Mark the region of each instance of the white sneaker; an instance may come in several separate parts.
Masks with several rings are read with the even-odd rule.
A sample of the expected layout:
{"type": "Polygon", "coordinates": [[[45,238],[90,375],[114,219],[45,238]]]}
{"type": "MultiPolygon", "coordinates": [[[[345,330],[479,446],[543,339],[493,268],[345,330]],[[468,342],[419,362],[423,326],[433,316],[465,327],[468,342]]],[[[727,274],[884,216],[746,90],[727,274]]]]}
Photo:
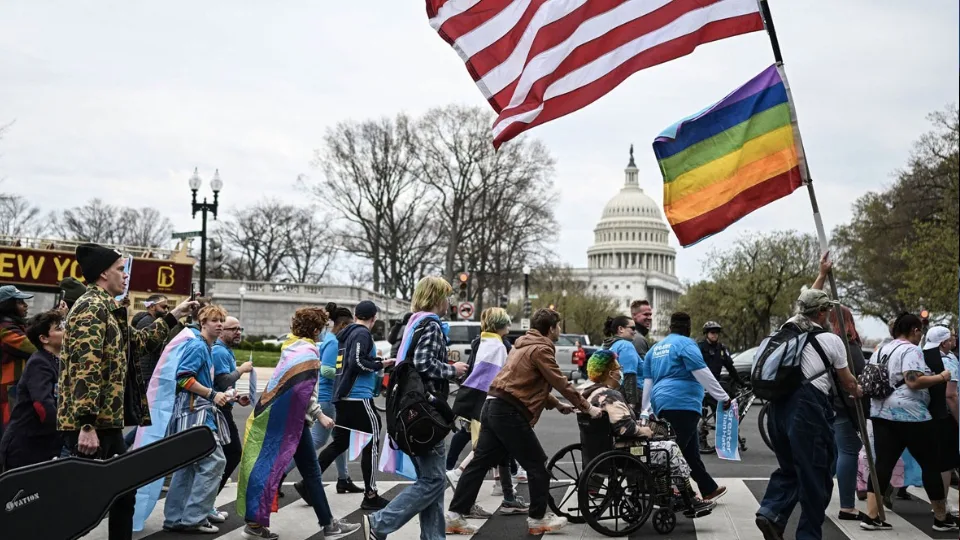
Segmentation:
{"type": "Polygon", "coordinates": [[[207,516],[208,521],[215,523],[222,523],[226,522],[226,521],[229,516],[230,515],[226,512],[214,510],[207,516]]]}
{"type": "Polygon", "coordinates": [[[499,482],[495,482],[495,483],[492,490],[491,495],[497,497],[502,497],[503,495],[503,490],[502,486],[499,482]]]}
{"type": "Polygon", "coordinates": [[[533,535],[539,535],[557,532],[563,528],[567,523],[567,519],[562,517],[557,516],[551,512],[547,512],[542,519],[527,518],[528,528],[528,534],[533,535]]]}
{"type": "Polygon", "coordinates": [[[524,484],[528,482],[527,472],[521,467],[518,467],[517,473],[512,476],[515,484],[524,484]]]}
{"type": "Polygon", "coordinates": [[[455,490],[462,474],[462,472],[459,468],[455,468],[446,472],[446,476],[451,487],[455,490]]]}
{"type": "Polygon", "coordinates": [[[463,515],[448,512],[446,515],[446,529],[445,531],[447,535],[469,535],[476,534],[479,528],[469,523],[463,515]]]}
{"type": "Polygon", "coordinates": [[[474,504],[469,513],[464,517],[474,519],[486,519],[492,517],[493,515],[492,513],[485,510],[478,504],[474,504]]]}

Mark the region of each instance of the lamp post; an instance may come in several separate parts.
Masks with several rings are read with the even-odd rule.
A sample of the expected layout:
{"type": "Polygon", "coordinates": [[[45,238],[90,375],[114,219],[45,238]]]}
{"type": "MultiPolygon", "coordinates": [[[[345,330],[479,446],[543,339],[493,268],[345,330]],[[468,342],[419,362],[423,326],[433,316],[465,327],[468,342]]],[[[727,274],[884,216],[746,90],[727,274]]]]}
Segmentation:
{"type": "Polygon", "coordinates": [[[240,298],[239,319],[243,325],[243,317],[244,299],[245,293],[246,295],[247,290],[245,286],[241,285],[238,290],[240,298]]]}
{"type": "Polygon", "coordinates": [[[217,169],[210,183],[213,193],[213,203],[208,203],[205,196],[202,203],[197,203],[197,192],[201,186],[202,181],[195,167],[194,173],[189,180],[189,186],[192,192],[192,217],[195,219],[197,213],[200,212],[202,216],[200,268],[199,287],[201,296],[206,294],[206,261],[207,239],[207,211],[212,212],[214,221],[217,219],[218,203],[218,195],[223,186],[217,169]]]}
{"type": "MultiPolygon", "coordinates": [[[[562,298],[561,303],[561,312],[564,313],[566,312],[566,298],[569,292],[564,288],[561,293],[562,298]]],[[[561,321],[561,328],[563,333],[566,333],[566,328],[565,324],[566,320],[565,314],[561,321]]]]}
{"type": "Polygon", "coordinates": [[[529,294],[529,275],[531,271],[530,266],[526,265],[521,269],[524,275],[523,298],[524,296],[523,306],[525,319],[531,317],[531,306],[529,294]]]}

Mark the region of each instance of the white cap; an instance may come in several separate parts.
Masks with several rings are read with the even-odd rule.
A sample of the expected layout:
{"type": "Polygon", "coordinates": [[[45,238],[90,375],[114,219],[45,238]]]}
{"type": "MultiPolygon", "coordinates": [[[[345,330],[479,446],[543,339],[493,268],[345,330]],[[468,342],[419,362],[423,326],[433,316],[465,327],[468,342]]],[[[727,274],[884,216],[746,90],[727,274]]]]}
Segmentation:
{"type": "Polygon", "coordinates": [[[926,341],[923,347],[924,350],[934,349],[940,346],[945,341],[951,337],[950,331],[945,326],[934,326],[928,329],[926,336],[926,341]]]}

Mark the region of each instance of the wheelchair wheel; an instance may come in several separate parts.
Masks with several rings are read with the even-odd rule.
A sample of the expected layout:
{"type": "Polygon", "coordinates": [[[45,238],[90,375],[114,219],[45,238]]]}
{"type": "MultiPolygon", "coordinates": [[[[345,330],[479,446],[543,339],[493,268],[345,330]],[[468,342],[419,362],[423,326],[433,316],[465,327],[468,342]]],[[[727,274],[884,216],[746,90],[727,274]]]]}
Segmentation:
{"type": "Polygon", "coordinates": [[[698,425],[698,440],[700,453],[704,455],[712,454],[716,451],[715,444],[716,416],[716,406],[709,407],[705,406],[702,410],[702,415],[698,425]]]}
{"type": "Polygon", "coordinates": [[[550,476],[549,494],[548,503],[551,510],[557,515],[565,518],[571,523],[577,524],[585,522],[578,507],[577,484],[583,470],[582,447],[581,443],[577,443],[566,446],[556,453],[548,463],[547,470],[550,476]]]}
{"type": "Polygon", "coordinates": [[[676,525],[676,517],[674,513],[668,509],[664,508],[659,508],[654,514],[652,523],[655,530],[660,534],[668,534],[672,532],[676,525]]]}
{"type": "Polygon", "coordinates": [[[653,510],[656,490],[654,479],[648,469],[640,459],[622,450],[615,450],[602,454],[586,465],[578,484],[578,497],[579,507],[586,522],[596,531],[607,536],[627,536],[640,528],[649,518],[653,510]]]}

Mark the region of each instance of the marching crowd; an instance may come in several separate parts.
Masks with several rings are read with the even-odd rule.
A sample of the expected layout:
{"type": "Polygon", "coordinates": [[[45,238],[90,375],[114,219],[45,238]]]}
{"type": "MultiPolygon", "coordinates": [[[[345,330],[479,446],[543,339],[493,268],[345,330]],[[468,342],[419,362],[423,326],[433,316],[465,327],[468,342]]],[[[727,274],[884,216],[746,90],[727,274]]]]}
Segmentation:
{"type": "MultiPolygon", "coordinates": [[[[234,390],[238,379],[254,369],[250,361],[238,365],[232,350],[242,340],[242,323],[216,304],[188,300],[171,309],[165,296],[152,295],[130,325],[121,296],[128,278],[120,252],[86,243],[75,254],[88,286],[76,283],[60,308],[26,319],[28,295],[11,286],[0,287],[0,336],[3,346],[1,467],[8,470],[65,456],[104,460],[145,444],[147,426],[164,417],[160,437],[204,425],[216,436],[216,451],[171,475],[163,511],[165,530],[215,534],[228,516],[213,503],[234,472],[238,471],[237,511],[245,518],[244,539],[277,539],[269,527],[286,475],[296,467],[302,477],[293,487],[314,512],[327,539],[362,529],[365,540],[383,540],[418,515],[423,540],[478,532],[468,519],[493,515],[476,503],[484,478],[493,470],[501,515],[525,515],[530,534],[553,533],[566,526],[566,519],[550,512],[547,458],[534,429],[545,408],[608,422],[617,447],[647,440],[670,475],[689,519],[710,514],[727,491],[713,480],[700,456],[699,425],[705,406],[729,409],[734,400],[717,379],[725,366],[735,384],[743,385],[720,338],[721,324],[707,322],[700,343],[691,339],[692,319],[685,312],[672,313],[668,336],[655,344],[648,341],[653,309],[645,300],[633,303],[630,315],[607,320],[604,347],[583,362],[589,385],[578,391],[561,371],[554,356],[562,315],[549,308],[535,311],[528,332],[511,343],[506,337],[512,321],[506,310],[491,307],[481,314],[481,335],[473,342],[469,362],[448,362],[445,316],[452,288],[442,277],[424,277],[415,288],[410,313],[391,331],[392,351],[378,351],[371,332],[380,312],[374,303],[362,300],[353,311],[333,304],[296,310],[276,368],[256,404],[234,390]],[[407,451],[417,480],[391,501],[378,494],[376,476],[384,451],[407,451]],[[363,523],[349,523],[332,515],[320,476],[331,465],[337,465],[336,493],[362,493],[363,523]],[[353,432],[368,435],[361,454],[362,488],[348,476],[345,457],[353,432]],[[373,405],[390,371],[386,423],[373,405]],[[234,406],[254,406],[242,435],[233,417],[234,406]],[[515,481],[529,482],[529,503],[516,493],[515,481]],[[155,397],[166,387],[171,397],[167,406],[155,397]],[[456,458],[468,443],[472,450],[459,465],[456,458]],[[455,488],[445,509],[446,485],[455,488]],[[451,383],[460,385],[450,404],[451,383]],[[448,450],[445,437],[455,431],[448,450]]],[[[843,308],[843,334],[836,318],[837,303],[821,290],[831,265],[824,255],[818,279],[798,297],[796,315],[760,345],[751,377],[755,392],[770,403],[768,431],[778,461],[755,519],[766,540],[782,540],[786,522],[798,503],[802,510],[797,539],[820,538],[836,475],[841,499],[840,519],[858,520],[867,531],[891,529],[878,513],[896,470],[907,460],[917,464],[932,507],[934,531],[957,530],[957,518],[947,503],[951,476],[959,464],[956,338],[944,327],[925,328],[918,316],[904,313],[891,325],[892,338],[866,363],[848,308],[843,308]],[[856,399],[868,413],[880,493],[867,481],[867,512],[855,510],[861,429],[856,399]]],[[[109,510],[109,538],[133,537],[136,490],[120,495],[109,510]]]]}

